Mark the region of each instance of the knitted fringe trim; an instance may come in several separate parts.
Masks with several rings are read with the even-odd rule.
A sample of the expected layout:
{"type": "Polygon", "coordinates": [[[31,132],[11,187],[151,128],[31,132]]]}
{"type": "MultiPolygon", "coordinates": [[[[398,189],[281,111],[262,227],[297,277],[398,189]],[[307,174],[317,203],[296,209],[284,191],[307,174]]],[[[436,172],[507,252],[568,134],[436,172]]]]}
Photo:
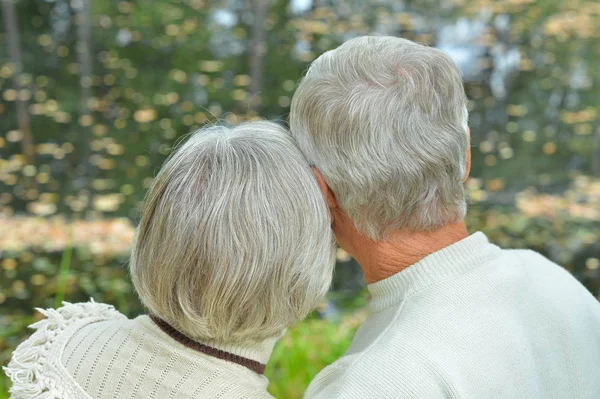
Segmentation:
{"type": "Polygon", "coordinates": [[[94,302],[92,298],[90,302],[73,304],[63,301],[63,307],[56,309],[45,309],[35,308],[47,318],[28,326],[36,330],[29,338],[18,346],[13,353],[10,363],[3,369],[12,382],[11,392],[11,399],[63,399],[67,397],[59,382],[43,374],[45,361],[61,362],[61,359],[47,359],[49,351],[57,334],[73,323],[84,318],[89,318],[102,320],[115,319],[125,319],[124,315],[115,310],[113,306],[94,302]]]}

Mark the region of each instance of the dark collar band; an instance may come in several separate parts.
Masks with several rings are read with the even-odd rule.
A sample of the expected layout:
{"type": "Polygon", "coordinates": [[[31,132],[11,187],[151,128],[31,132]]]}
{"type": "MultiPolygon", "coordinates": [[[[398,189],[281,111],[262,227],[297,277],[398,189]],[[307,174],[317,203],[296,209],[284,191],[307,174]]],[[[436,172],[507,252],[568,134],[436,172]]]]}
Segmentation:
{"type": "Polygon", "coordinates": [[[153,315],[150,315],[151,320],[163,331],[178,342],[192,349],[208,355],[214,357],[241,365],[261,375],[265,373],[265,365],[257,361],[205,345],[191,339],[177,330],[165,321],[153,315]]]}

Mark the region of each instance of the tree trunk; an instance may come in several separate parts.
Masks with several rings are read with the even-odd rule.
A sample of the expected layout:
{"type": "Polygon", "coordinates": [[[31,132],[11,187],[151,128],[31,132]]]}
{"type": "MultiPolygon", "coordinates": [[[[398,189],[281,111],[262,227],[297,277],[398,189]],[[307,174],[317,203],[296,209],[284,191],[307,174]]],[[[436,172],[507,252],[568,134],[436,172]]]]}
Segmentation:
{"type": "Polygon", "coordinates": [[[600,127],[598,127],[595,133],[595,137],[593,138],[591,160],[591,169],[593,174],[600,177],[600,127]]]}
{"type": "MultiPolygon", "coordinates": [[[[78,37],[77,51],[78,61],[80,65],[80,85],[81,89],[80,108],[80,117],[90,117],[90,113],[88,103],[91,96],[91,76],[92,72],[91,49],[91,0],[79,0],[78,15],[77,33],[78,37]]],[[[84,125],[89,126],[89,123],[84,123],[84,125]]]]}
{"type": "Polygon", "coordinates": [[[34,160],[35,152],[34,148],[27,102],[25,98],[22,94],[21,75],[23,71],[18,24],[14,7],[12,0],[2,0],[3,17],[8,41],[9,58],[14,70],[12,75],[13,89],[17,92],[16,105],[18,128],[22,135],[22,150],[26,164],[33,164],[34,160]]]}
{"type": "Polygon", "coordinates": [[[251,0],[253,16],[251,49],[250,60],[250,77],[251,79],[249,91],[250,99],[250,111],[258,112],[260,105],[260,92],[262,88],[262,83],[264,72],[264,57],[267,51],[266,33],[264,25],[265,23],[269,0],[251,0]]]}
{"type": "Polygon", "coordinates": [[[81,160],[87,163],[87,157],[89,153],[90,130],[91,118],[89,107],[89,102],[91,95],[91,78],[92,72],[91,49],[91,0],[78,0],[77,15],[77,57],[80,69],[80,124],[84,133],[82,136],[82,150],[84,158],[81,160]]]}
{"type": "MultiPolygon", "coordinates": [[[[77,182],[75,190],[86,189],[90,186],[88,181],[92,179],[93,168],[89,161],[90,153],[91,130],[92,118],[89,106],[89,101],[91,97],[92,71],[92,61],[91,38],[92,17],[91,0],[72,0],[72,7],[76,10],[77,42],[77,58],[79,65],[80,77],[79,81],[80,85],[79,114],[80,135],[79,146],[81,152],[81,156],[77,170],[78,174],[77,182]]],[[[91,192],[88,199],[91,203],[91,192]]]]}

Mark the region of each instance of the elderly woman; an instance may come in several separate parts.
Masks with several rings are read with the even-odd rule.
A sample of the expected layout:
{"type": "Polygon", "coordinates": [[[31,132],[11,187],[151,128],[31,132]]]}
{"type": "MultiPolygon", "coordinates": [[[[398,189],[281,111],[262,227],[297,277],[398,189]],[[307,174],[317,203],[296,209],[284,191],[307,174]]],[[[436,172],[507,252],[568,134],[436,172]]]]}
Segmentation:
{"type": "Polygon", "coordinates": [[[269,381],[262,375],[275,342],[289,326],[305,317],[322,299],[329,287],[334,261],[333,243],[327,208],[309,166],[286,131],[274,123],[252,122],[231,128],[213,127],[197,132],[166,161],[149,192],[133,246],[130,267],[133,284],[149,313],[130,320],[108,305],[97,303],[66,304],[61,309],[42,311],[47,318],[35,324],[36,332],[17,348],[6,371],[12,380],[11,398],[53,398],[70,399],[93,398],[271,398],[266,389],[269,381]]]}

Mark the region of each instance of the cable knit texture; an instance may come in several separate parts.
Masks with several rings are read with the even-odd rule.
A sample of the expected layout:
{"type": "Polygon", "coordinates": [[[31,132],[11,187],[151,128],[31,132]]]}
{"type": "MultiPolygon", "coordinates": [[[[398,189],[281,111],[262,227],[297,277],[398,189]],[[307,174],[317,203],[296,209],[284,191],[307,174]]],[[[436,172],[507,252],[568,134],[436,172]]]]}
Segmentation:
{"type": "Polygon", "coordinates": [[[347,353],[320,373],[313,381],[304,398],[334,399],[339,398],[373,398],[550,399],[600,399],[600,304],[582,285],[565,270],[535,252],[526,250],[502,250],[489,242],[483,233],[475,233],[469,237],[430,255],[401,272],[368,287],[372,297],[369,317],[358,331],[347,353]]]}
{"type": "MultiPolygon", "coordinates": [[[[36,330],[33,335],[16,349],[8,366],[4,370],[14,383],[10,391],[12,399],[86,399],[141,398],[146,399],[221,398],[272,398],[266,391],[268,379],[243,366],[198,352],[179,343],[164,332],[147,316],[140,316],[130,321],[111,306],[93,302],[73,304],[66,303],[59,309],[38,310],[47,318],[32,325],[36,330]]],[[[220,348],[262,363],[266,363],[276,340],[270,340],[253,348],[226,346],[220,348]]]]}

